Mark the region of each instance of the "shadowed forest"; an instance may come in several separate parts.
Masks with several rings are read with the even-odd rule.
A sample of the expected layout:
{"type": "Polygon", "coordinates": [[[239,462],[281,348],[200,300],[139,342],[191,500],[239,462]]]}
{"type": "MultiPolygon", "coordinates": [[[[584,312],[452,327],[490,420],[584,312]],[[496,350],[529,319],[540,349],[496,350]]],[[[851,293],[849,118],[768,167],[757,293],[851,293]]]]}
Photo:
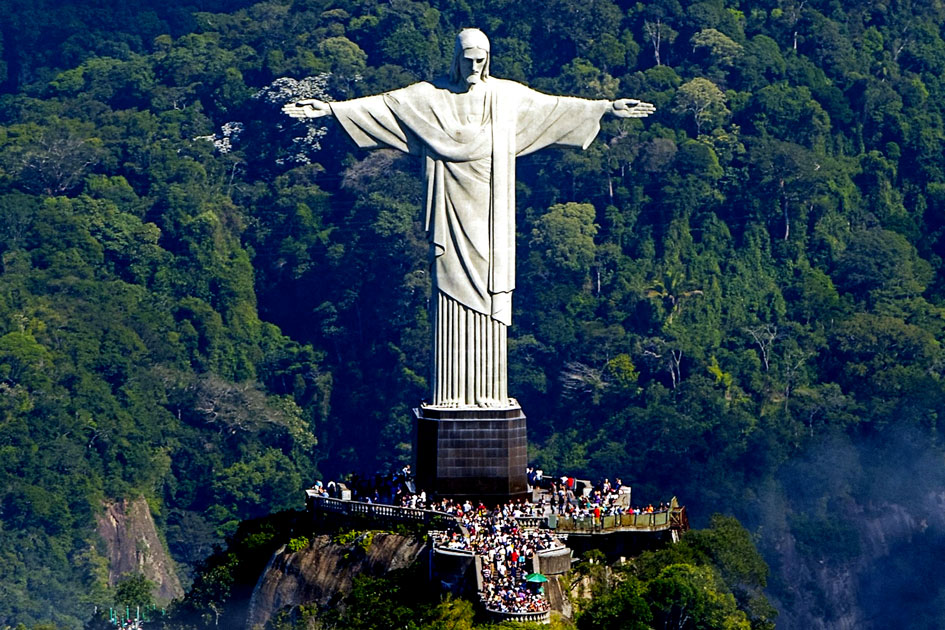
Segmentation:
{"type": "Polygon", "coordinates": [[[749,529],[770,570],[766,590],[783,628],[945,627],[945,469],[938,421],[945,406],[945,122],[945,5],[939,0],[707,0],[703,1],[509,0],[190,2],[7,0],[0,24],[0,627],[50,622],[73,630],[114,599],[94,521],[105,502],[144,496],[186,584],[200,563],[245,520],[302,505],[301,489],[315,479],[399,467],[412,460],[410,409],[425,397],[429,363],[428,266],[418,162],[394,152],[359,152],[332,122],[300,123],[280,114],[282,103],[306,97],[338,100],[382,92],[445,73],[459,28],[478,26],[492,39],[491,73],[548,92],[592,98],[640,97],[658,107],[645,121],[605,118],[599,138],[585,151],[547,150],[518,161],[518,278],[509,348],[509,388],[529,417],[530,457],[546,471],[623,479],[643,502],[679,497],[699,527],[715,512],[733,514],[749,529]]]}

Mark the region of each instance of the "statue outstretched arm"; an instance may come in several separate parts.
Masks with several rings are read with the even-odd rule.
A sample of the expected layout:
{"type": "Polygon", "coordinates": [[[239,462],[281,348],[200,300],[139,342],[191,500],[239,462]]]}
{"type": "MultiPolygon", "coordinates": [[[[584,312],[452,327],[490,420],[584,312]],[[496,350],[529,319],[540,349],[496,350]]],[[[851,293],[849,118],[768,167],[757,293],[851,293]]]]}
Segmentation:
{"type": "Polygon", "coordinates": [[[304,99],[299,101],[285,104],[282,109],[283,113],[297,119],[318,118],[325,116],[331,116],[332,112],[328,103],[317,99],[304,99]]]}
{"type": "Polygon", "coordinates": [[[611,113],[615,116],[622,118],[643,118],[655,112],[655,105],[635,99],[619,99],[612,102],[612,106],[611,113]]]}

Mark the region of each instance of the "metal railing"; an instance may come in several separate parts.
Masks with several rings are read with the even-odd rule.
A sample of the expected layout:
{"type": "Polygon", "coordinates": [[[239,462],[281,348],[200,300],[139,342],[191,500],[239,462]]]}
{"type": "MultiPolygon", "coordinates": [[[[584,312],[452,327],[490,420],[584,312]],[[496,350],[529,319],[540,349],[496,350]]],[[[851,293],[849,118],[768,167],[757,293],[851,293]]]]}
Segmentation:
{"type": "Polygon", "coordinates": [[[652,532],[674,529],[681,530],[688,530],[688,522],[685,512],[685,507],[676,505],[667,510],[636,514],[631,513],[616,515],[604,516],[597,518],[592,516],[577,518],[552,515],[548,517],[548,527],[558,533],[608,533],[618,531],[629,531],[652,532]]]}
{"type": "Polygon", "coordinates": [[[306,490],[306,501],[310,511],[315,515],[329,515],[367,519],[385,523],[419,524],[429,527],[458,524],[454,516],[437,511],[381,504],[368,503],[318,496],[314,490],[306,490]]]}
{"type": "MultiPolygon", "coordinates": [[[[523,528],[547,528],[559,533],[608,533],[618,531],[656,532],[673,529],[684,531],[689,528],[684,506],[679,506],[674,497],[668,510],[636,514],[628,513],[597,518],[591,516],[579,518],[561,516],[554,514],[540,517],[530,516],[517,517],[518,521],[523,528]]],[[[454,516],[438,511],[381,504],[377,504],[324,497],[309,489],[306,493],[309,509],[316,515],[323,514],[370,519],[387,523],[412,523],[430,527],[438,525],[455,525],[457,521],[454,516]]]]}

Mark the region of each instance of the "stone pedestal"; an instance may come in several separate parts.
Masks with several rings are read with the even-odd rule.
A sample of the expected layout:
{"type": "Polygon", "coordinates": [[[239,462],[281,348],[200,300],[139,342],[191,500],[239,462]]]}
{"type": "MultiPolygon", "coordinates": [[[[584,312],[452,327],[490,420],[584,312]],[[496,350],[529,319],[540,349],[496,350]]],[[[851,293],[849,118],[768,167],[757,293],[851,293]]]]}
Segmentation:
{"type": "Polygon", "coordinates": [[[493,503],[528,497],[526,479],[527,453],[526,418],[518,405],[503,409],[450,409],[424,406],[413,410],[417,421],[416,466],[417,488],[437,496],[477,499],[493,503]]]}

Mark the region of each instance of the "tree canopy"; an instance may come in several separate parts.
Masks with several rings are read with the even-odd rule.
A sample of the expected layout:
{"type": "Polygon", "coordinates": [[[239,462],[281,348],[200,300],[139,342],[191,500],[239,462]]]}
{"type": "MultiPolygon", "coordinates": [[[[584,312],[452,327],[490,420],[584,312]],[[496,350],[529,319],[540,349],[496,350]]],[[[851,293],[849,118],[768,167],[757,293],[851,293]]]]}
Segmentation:
{"type": "MultiPolygon", "coordinates": [[[[477,24],[493,41],[492,73],[548,91],[592,98],[636,97],[658,105],[648,120],[607,120],[588,151],[548,151],[521,159],[517,168],[519,279],[510,345],[510,390],[527,411],[532,458],[546,470],[623,478],[641,498],[678,494],[694,516],[729,510],[762,535],[758,543],[779,577],[768,588],[796,627],[840,609],[818,565],[869,573],[842,549],[877,550],[866,527],[833,528],[821,542],[810,533],[839,514],[854,521],[879,500],[917,511],[940,478],[945,276],[944,9],[941,3],[732,2],[396,1],[147,2],[63,3],[12,1],[0,33],[0,584],[0,626],[49,621],[71,629],[113,598],[102,579],[103,551],[92,530],[104,502],[138,494],[148,498],[171,553],[187,573],[244,520],[300,504],[301,487],[316,478],[403,464],[411,458],[411,408],[424,397],[428,368],[428,276],[418,166],[402,155],[358,152],[332,124],[296,123],[278,114],[287,100],[315,96],[332,100],[378,93],[446,72],[456,30],[477,24]],[[822,469],[817,455],[832,444],[872,454],[822,469]],[[913,470],[905,452],[928,453],[940,466],[913,470]],[[882,475],[923,480],[911,486],[868,482],[882,475]],[[795,494],[793,474],[817,479],[795,494]],[[791,585],[819,595],[791,599],[791,585]]],[[[880,607],[865,576],[848,594],[863,625],[909,605],[880,607]]],[[[717,588],[717,575],[666,567],[665,593],[717,588]]],[[[924,587],[940,599],[945,584],[932,577],[924,587]]],[[[728,598],[695,604],[728,612],[728,598]]],[[[903,538],[900,558],[921,553],[903,538]]],[[[934,519],[928,536],[945,536],[934,519]]]]}

